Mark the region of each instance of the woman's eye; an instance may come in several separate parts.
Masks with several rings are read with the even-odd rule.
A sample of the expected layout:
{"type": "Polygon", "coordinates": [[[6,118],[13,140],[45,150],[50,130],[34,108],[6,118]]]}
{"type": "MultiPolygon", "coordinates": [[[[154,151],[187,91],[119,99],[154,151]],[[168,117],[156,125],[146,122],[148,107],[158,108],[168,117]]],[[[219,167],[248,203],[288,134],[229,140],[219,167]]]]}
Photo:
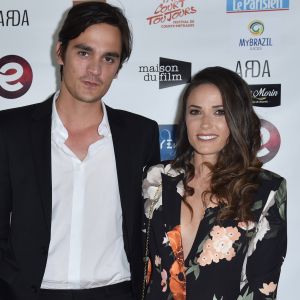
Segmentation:
{"type": "Polygon", "coordinates": [[[189,114],[190,112],[190,115],[198,115],[200,113],[199,110],[195,109],[191,109],[193,110],[190,110],[189,114]]]}
{"type": "Polygon", "coordinates": [[[225,113],[224,109],[220,109],[216,110],[215,114],[220,116],[224,116],[225,114],[225,113]]]}

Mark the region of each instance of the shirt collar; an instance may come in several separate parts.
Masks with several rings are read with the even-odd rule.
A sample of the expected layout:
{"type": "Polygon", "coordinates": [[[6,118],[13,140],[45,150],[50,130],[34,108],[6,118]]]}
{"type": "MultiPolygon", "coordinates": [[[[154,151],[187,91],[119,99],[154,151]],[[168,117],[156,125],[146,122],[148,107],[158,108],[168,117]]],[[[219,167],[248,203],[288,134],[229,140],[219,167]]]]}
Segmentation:
{"type": "MultiPolygon", "coordinates": [[[[53,98],[52,111],[52,118],[51,131],[52,137],[56,142],[60,144],[65,143],[66,139],[68,138],[68,134],[67,130],[64,126],[60,118],[56,108],[56,101],[59,95],[60,91],[57,91],[54,96],[53,98]]],[[[98,133],[104,137],[109,137],[111,136],[111,132],[108,119],[106,107],[103,101],[101,101],[102,108],[103,112],[103,117],[98,127],[98,133]]]]}
{"type": "Polygon", "coordinates": [[[111,132],[108,119],[106,107],[105,103],[102,100],[101,103],[103,112],[103,116],[102,120],[99,125],[98,127],[98,131],[99,135],[101,135],[105,137],[107,137],[111,136],[111,132]]]}

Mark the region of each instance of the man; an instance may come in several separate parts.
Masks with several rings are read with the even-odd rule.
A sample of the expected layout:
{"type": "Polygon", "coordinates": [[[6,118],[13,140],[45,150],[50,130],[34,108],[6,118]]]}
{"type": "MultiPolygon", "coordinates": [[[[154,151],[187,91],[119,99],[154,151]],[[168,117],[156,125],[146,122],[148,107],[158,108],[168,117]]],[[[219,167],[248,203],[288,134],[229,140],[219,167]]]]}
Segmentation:
{"type": "Polygon", "coordinates": [[[40,300],[139,299],[143,276],[142,246],[141,237],[142,202],[140,197],[143,166],[159,161],[158,133],[157,124],[149,119],[127,112],[113,109],[105,105],[102,100],[125,60],[129,58],[131,51],[131,36],[126,19],[118,8],[99,2],[86,2],[74,6],[69,12],[59,34],[59,41],[56,48],[58,62],[61,67],[62,80],[60,90],[44,103],[0,112],[0,300],[40,300]]]}

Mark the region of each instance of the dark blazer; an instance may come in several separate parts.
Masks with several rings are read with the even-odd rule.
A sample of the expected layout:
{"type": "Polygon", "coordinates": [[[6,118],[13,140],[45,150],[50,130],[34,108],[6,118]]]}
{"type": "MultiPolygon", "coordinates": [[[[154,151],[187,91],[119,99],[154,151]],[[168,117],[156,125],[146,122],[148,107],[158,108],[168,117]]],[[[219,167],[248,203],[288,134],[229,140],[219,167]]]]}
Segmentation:
{"type": "MultiPolygon", "coordinates": [[[[0,112],[0,300],[36,300],[43,277],[47,260],[48,250],[50,239],[52,203],[51,166],[51,126],[52,104],[52,96],[46,102],[0,112]]],[[[106,106],[114,146],[123,218],[123,227],[124,245],[130,266],[135,296],[138,297],[142,285],[143,273],[141,227],[143,204],[141,200],[141,189],[143,166],[159,162],[159,143],[157,123],[153,121],[135,114],[120,110],[116,110],[106,106]]]]}
{"type": "MultiPolygon", "coordinates": [[[[276,299],[277,288],[282,264],[286,254],[287,242],[286,204],[287,206],[286,179],[263,168],[257,177],[258,189],[252,196],[251,212],[254,219],[247,224],[234,218],[218,221],[217,216],[222,206],[212,205],[206,208],[202,219],[199,225],[189,252],[184,258],[183,252],[181,219],[181,208],[184,192],[183,182],[184,172],[170,168],[170,164],[164,162],[149,169],[144,184],[145,207],[148,216],[151,204],[154,200],[149,199],[149,189],[153,195],[157,189],[157,198],[161,199],[154,205],[149,238],[149,254],[153,272],[148,272],[149,286],[145,299],[150,300],[184,299],[193,300],[243,300],[259,300],[276,299]],[[157,188],[161,183],[161,189],[157,188]]],[[[145,213],[145,228],[149,223],[145,213]]]]}

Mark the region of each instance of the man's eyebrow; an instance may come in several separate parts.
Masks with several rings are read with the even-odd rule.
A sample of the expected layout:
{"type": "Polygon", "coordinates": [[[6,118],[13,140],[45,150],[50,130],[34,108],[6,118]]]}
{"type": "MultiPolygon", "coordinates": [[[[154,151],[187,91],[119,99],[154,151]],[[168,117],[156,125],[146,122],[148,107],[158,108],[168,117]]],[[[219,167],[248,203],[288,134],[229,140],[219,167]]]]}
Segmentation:
{"type": "Polygon", "coordinates": [[[81,50],[84,50],[89,52],[93,51],[92,47],[88,46],[84,44],[78,44],[73,47],[81,50]]]}
{"type": "Polygon", "coordinates": [[[108,52],[104,54],[104,56],[108,56],[118,58],[120,57],[120,54],[116,52],[108,52]]]}
{"type": "MultiPolygon", "coordinates": [[[[92,52],[93,50],[93,48],[84,44],[78,44],[74,46],[74,48],[82,50],[89,52],[92,52]]],[[[118,58],[120,57],[120,53],[116,52],[107,52],[102,56],[108,56],[118,58]]]]}

